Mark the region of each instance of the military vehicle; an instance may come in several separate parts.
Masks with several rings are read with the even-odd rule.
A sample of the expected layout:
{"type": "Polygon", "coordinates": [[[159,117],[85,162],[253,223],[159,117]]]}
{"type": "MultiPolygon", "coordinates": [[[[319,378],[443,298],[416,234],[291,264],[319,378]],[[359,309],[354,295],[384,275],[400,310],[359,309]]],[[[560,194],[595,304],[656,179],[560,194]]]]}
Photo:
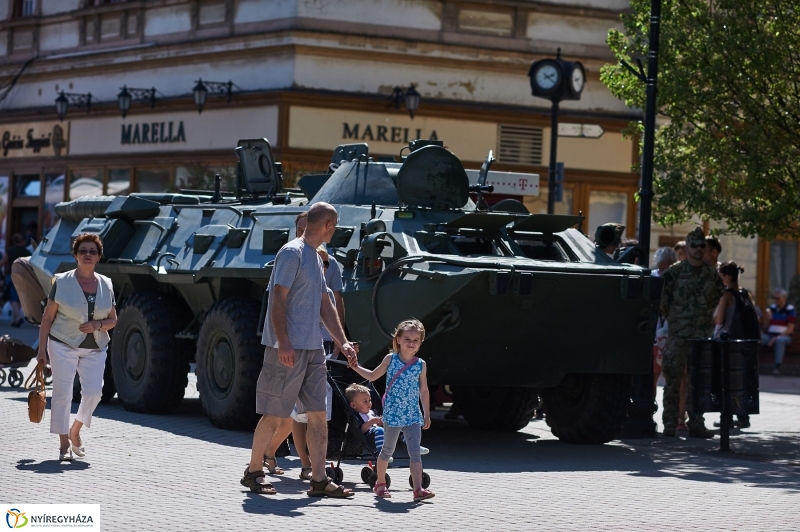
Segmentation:
{"type": "Polygon", "coordinates": [[[267,139],[239,141],[239,183],[235,194],[133,194],[115,197],[86,197],[56,206],[59,220],[30,259],[44,291],[55,273],[74,267],[69,244],[81,232],[95,232],[105,240],[104,258],[96,270],[112,278],[120,307],[108,355],[119,399],[128,410],[163,414],[177,408],[184,394],[190,361],[196,361],[197,384],[204,411],[215,426],[250,430],[258,419],[254,411],[255,387],[264,352],[259,340],[267,303],[266,289],[276,252],[293,236],[295,218],[312,203],[324,201],[335,205],[340,217],[329,251],[342,264],[347,328],[352,339],[360,340],[360,363],[375,367],[387,352],[390,330],[403,319],[421,318],[428,333],[420,355],[428,361],[430,385],[448,385],[468,424],[485,430],[519,430],[529,422],[542,396],[547,421],[556,437],[574,443],[602,443],[611,440],[622,426],[629,401],[631,376],[648,371],[661,281],[646,269],[609,260],[581,231],[582,217],[529,214],[520,202],[503,203],[505,211],[486,209],[482,198],[491,158],[483,165],[478,184],[472,184],[459,159],[436,142],[413,142],[402,161],[369,159],[366,145],[339,148],[335,172],[302,180],[310,198],[284,189],[267,139]]]}

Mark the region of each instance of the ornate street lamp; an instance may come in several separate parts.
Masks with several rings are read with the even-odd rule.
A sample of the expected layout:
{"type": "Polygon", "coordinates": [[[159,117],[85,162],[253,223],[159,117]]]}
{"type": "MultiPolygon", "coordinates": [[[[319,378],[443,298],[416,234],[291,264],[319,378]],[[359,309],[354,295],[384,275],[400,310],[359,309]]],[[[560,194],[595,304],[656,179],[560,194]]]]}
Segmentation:
{"type": "Polygon", "coordinates": [[[410,116],[413,120],[415,114],[419,108],[421,94],[415,89],[413,85],[410,85],[407,90],[397,86],[394,88],[390,98],[396,109],[400,109],[404,104],[410,116]]]}
{"type": "Polygon", "coordinates": [[[153,87],[149,89],[133,88],[129,88],[125,85],[124,85],[117,97],[120,110],[124,119],[130,109],[132,101],[145,102],[149,101],[151,105],[151,109],[154,108],[156,100],[156,89],[153,87]]]}
{"type": "Polygon", "coordinates": [[[73,105],[80,108],[87,107],[87,113],[91,111],[91,103],[92,97],[91,93],[84,94],[66,93],[62,90],[59,94],[55,101],[57,114],[60,121],[63,121],[68,109],[69,105],[73,105]]]}
{"type": "Polygon", "coordinates": [[[201,77],[196,82],[193,92],[194,101],[200,115],[206,103],[208,94],[217,95],[223,95],[227,96],[227,102],[230,103],[232,98],[232,89],[234,85],[232,81],[224,82],[203,81],[201,77]]]}

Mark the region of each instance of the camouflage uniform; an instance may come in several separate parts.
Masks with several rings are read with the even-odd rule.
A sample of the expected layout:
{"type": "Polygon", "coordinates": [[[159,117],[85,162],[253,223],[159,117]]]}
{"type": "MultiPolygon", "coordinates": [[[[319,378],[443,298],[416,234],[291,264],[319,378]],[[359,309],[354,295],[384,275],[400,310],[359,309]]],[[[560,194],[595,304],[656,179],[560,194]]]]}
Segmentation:
{"type": "MultiPolygon", "coordinates": [[[[661,314],[667,319],[669,326],[667,343],[663,353],[662,372],[666,381],[663,398],[663,423],[665,428],[678,426],[680,386],[683,373],[687,367],[690,351],[690,339],[712,337],[714,327],[713,313],[724,291],[724,286],[718,273],[713,266],[704,263],[699,267],[693,267],[687,259],[671,266],[663,275],[665,283],[660,306],[661,314]]],[[[687,399],[688,424],[690,429],[704,427],[704,419],[701,413],[694,413],[691,407],[690,393],[687,399]]]]}

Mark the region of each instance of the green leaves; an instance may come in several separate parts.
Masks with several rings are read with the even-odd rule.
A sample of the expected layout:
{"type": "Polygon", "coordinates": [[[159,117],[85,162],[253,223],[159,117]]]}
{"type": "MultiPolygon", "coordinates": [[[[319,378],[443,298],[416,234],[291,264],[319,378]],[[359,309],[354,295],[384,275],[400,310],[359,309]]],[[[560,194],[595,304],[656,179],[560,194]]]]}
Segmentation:
{"type": "MultiPolygon", "coordinates": [[[[655,134],[654,217],[661,224],[687,222],[693,214],[728,222],[730,229],[745,236],[759,235],[768,239],[778,235],[800,237],[797,211],[800,199],[800,11],[792,0],[664,0],[662,6],[658,86],[658,111],[670,121],[655,134]]],[[[601,69],[601,81],[628,106],[645,107],[645,86],[633,74],[621,66],[622,59],[635,66],[636,57],[647,63],[650,0],[631,0],[632,13],[623,17],[624,31],[610,30],[607,42],[619,62],[601,69]]],[[[639,124],[628,132],[642,131],[639,124]]]]}

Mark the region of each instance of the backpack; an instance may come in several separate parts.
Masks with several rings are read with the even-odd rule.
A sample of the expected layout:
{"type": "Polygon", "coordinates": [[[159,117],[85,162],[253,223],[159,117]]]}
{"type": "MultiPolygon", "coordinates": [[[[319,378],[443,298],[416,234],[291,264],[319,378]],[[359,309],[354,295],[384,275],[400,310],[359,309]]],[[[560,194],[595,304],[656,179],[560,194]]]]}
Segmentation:
{"type": "Polygon", "coordinates": [[[751,300],[746,291],[742,290],[736,291],[732,290],[728,290],[734,298],[735,306],[730,326],[728,328],[730,339],[749,340],[760,340],[761,334],[757,312],[751,300]]]}

